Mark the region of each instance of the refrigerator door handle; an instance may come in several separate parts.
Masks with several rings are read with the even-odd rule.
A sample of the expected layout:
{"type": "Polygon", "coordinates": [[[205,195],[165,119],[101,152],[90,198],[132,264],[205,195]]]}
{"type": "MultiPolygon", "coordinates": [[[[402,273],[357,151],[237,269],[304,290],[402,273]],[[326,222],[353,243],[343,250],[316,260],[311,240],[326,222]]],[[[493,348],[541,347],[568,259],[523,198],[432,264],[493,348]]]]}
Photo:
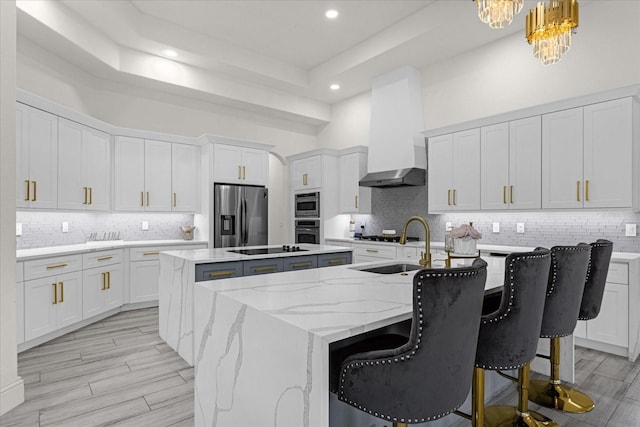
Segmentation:
{"type": "Polygon", "coordinates": [[[242,199],[243,219],[243,226],[242,230],[243,234],[242,239],[243,239],[243,243],[245,246],[248,242],[248,234],[247,213],[247,208],[246,199],[242,199]]]}

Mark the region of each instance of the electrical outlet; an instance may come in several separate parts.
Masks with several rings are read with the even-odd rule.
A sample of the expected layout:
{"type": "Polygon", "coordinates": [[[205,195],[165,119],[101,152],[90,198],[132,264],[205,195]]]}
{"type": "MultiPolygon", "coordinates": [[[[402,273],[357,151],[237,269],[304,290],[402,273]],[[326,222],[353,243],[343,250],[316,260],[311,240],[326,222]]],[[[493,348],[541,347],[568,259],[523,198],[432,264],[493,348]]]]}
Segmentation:
{"type": "Polygon", "coordinates": [[[520,233],[525,233],[525,223],[517,223],[516,232],[522,234],[520,233]]]}
{"type": "Polygon", "coordinates": [[[449,221],[445,223],[445,231],[449,231],[452,227],[452,222],[449,221]]]}
{"type": "Polygon", "coordinates": [[[69,230],[69,223],[67,221],[63,221],[62,224],[62,231],[63,233],[67,233],[69,230]]]}
{"type": "Polygon", "coordinates": [[[16,236],[21,236],[22,234],[22,223],[16,223],[16,236]]]}
{"type": "Polygon", "coordinates": [[[492,229],[493,233],[499,233],[500,231],[500,223],[498,222],[494,222],[492,225],[492,229]]]}
{"type": "Polygon", "coordinates": [[[149,222],[147,221],[142,221],[142,230],[145,231],[149,230],[149,222]]]}
{"type": "Polygon", "coordinates": [[[625,227],[625,236],[630,237],[636,237],[637,235],[637,229],[636,224],[626,224],[625,227]]]}

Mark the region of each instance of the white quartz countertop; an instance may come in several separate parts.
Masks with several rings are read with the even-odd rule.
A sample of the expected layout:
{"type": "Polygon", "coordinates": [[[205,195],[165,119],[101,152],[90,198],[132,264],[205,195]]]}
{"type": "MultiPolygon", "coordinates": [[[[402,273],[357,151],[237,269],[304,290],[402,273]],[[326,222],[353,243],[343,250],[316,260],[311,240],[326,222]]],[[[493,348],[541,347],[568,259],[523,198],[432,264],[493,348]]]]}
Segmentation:
{"type": "MultiPolygon", "coordinates": [[[[364,263],[333,267],[313,269],[201,282],[196,285],[288,323],[309,333],[323,337],[331,342],[410,318],[412,311],[412,282],[416,271],[411,271],[407,275],[395,274],[378,274],[358,270],[363,268],[393,264],[399,261],[364,263]]],[[[502,286],[504,265],[497,265],[494,272],[489,268],[485,290],[502,286]]]]}
{"type": "Polygon", "coordinates": [[[154,240],[132,241],[126,241],[118,240],[90,242],[82,244],[67,245],[27,249],[21,249],[16,251],[16,260],[19,261],[55,256],[73,254],[104,250],[135,247],[158,246],[175,246],[179,245],[208,244],[204,241],[184,240],[154,240]]]}
{"type": "Polygon", "coordinates": [[[299,247],[305,251],[285,252],[270,254],[247,255],[234,252],[230,252],[231,250],[264,248],[281,248],[283,245],[271,245],[221,248],[198,249],[186,250],[175,250],[164,252],[172,256],[199,264],[204,263],[208,263],[251,260],[272,258],[298,256],[315,255],[343,252],[351,252],[354,248],[328,245],[300,244],[294,245],[299,247]]]}
{"type": "MultiPolygon", "coordinates": [[[[477,244],[477,249],[481,251],[482,254],[494,253],[501,254],[508,254],[514,252],[526,252],[534,250],[536,247],[526,247],[499,245],[477,244]]],[[[357,243],[381,245],[387,245],[399,247],[403,247],[399,243],[389,242],[383,242],[366,240],[351,238],[337,238],[331,237],[326,240],[350,243],[357,243]]],[[[640,253],[618,252],[613,252],[612,256],[612,260],[627,261],[640,259],[640,253]]],[[[413,241],[411,242],[407,242],[406,246],[413,247],[424,248],[426,242],[422,241],[413,241]]],[[[444,242],[432,242],[430,244],[432,249],[444,249],[444,242]]]]}

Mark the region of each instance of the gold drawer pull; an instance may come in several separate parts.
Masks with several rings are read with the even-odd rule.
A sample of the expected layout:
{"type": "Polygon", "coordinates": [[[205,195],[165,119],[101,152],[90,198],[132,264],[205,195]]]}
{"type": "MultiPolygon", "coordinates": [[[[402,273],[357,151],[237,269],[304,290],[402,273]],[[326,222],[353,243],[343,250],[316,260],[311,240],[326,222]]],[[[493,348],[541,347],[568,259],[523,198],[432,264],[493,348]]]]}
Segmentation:
{"type": "Polygon", "coordinates": [[[88,195],[88,189],[87,187],[83,187],[84,197],[83,204],[87,205],[88,195]]]}
{"type": "Polygon", "coordinates": [[[578,203],[580,200],[580,181],[577,181],[576,192],[576,196],[578,203]]]}
{"type": "Polygon", "coordinates": [[[589,202],[589,180],[586,180],[585,183],[585,201],[589,202]]]}
{"type": "Polygon", "coordinates": [[[511,185],[510,188],[510,202],[511,204],[515,203],[513,201],[513,185],[511,185]]]}
{"type": "Polygon", "coordinates": [[[173,206],[174,208],[177,207],[177,196],[175,191],[173,194],[173,206]]]}
{"type": "Polygon", "coordinates": [[[146,193],[147,199],[147,201],[146,206],[148,207],[150,203],[150,193],[148,192],[146,193]]]}
{"type": "Polygon", "coordinates": [[[366,252],[373,253],[377,253],[380,251],[371,249],[366,249],[366,252]]]}
{"type": "Polygon", "coordinates": [[[90,187],[88,188],[89,192],[89,200],[88,204],[92,204],[92,187],[90,187]]]}
{"type": "Polygon", "coordinates": [[[345,260],[343,259],[333,259],[328,261],[328,265],[340,265],[345,263],[345,260]]]}
{"type": "Polygon", "coordinates": [[[312,264],[310,263],[306,263],[302,264],[293,264],[292,267],[293,269],[310,268],[311,268],[312,264]]]}
{"type": "Polygon", "coordinates": [[[276,268],[272,266],[268,266],[270,267],[259,267],[254,269],[254,271],[258,273],[275,272],[276,270],[276,268]]]}
{"type": "Polygon", "coordinates": [[[159,255],[159,251],[155,251],[157,252],[145,252],[144,251],[143,256],[150,256],[159,255]]]}
{"type": "Polygon", "coordinates": [[[33,196],[32,201],[36,201],[37,199],[37,183],[36,181],[32,181],[33,185],[33,196]]]}
{"type": "Polygon", "coordinates": [[[238,179],[242,179],[242,169],[241,165],[238,165],[238,179]]]}
{"type": "Polygon", "coordinates": [[[60,298],[58,302],[61,303],[65,302],[64,301],[64,284],[63,282],[59,282],[60,288],[60,298]]]}
{"type": "Polygon", "coordinates": [[[503,187],[503,204],[506,204],[507,203],[506,198],[506,188],[508,187],[504,186],[503,187]]]}
{"type": "Polygon", "coordinates": [[[107,289],[110,289],[110,272],[108,272],[106,273],[107,277],[107,289]]]}
{"type": "Polygon", "coordinates": [[[355,209],[358,209],[358,197],[356,194],[355,199],[355,209]]]}
{"type": "Polygon", "coordinates": [[[141,194],[141,206],[144,206],[144,192],[139,193],[141,194]]]}
{"type": "Polygon", "coordinates": [[[235,273],[232,271],[220,271],[218,272],[212,272],[208,274],[210,278],[217,278],[231,276],[235,273]]]}
{"type": "Polygon", "coordinates": [[[26,196],[24,200],[27,201],[31,200],[30,199],[30,180],[25,180],[26,188],[26,196]]]}
{"type": "Polygon", "coordinates": [[[58,303],[57,298],[57,285],[58,284],[54,283],[52,285],[54,289],[54,294],[53,303],[54,305],[58,303]]]}
{"type": "Polygon", "coordinates": [[[457,189],[453,189],[452,191],[453,195],[453,204],[454,206],[457,205],[456,190],[457,189]]]}
{"type": "Polygon", "coordinates": [[[102,286],[101,290],[106,290],[106,273],[104,272],[101,273],[102,279],[102,286]]]}
{"type": "Polygon", "coordinates": [[[242,178],[243,180],[246,179],[246,167],[244,166],[242,166],[242,178]]]}
{"type": "Polygon", "coordinates": [[[62,264],[50,265],[45,268],[47,269],[51,269],[62,268],[68,266],[68,263],[60,263],[62,264]]]}
{"type": "Polygon", "coordinates": [[[448,204],[450,207],[451,203],[451,191],[449,188],[448,193],[448,204]]]}
{"type": "Polygon", "coordinates": [[[113,256],[107,256],[103,257],[97,258],[97,261],[104,261],[109,260],[113,258],[113,256]]]}

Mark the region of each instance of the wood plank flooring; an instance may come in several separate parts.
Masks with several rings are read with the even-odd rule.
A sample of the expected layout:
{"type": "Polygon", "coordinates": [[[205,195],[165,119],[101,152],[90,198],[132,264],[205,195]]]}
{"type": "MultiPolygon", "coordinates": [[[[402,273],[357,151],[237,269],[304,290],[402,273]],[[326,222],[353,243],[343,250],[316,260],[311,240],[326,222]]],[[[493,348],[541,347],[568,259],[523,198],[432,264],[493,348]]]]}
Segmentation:
{"type": "MultiPolygon", "coordinates": [[[[158,335],[158,309],[152,308],[120,313],[20,354],[18,359],[19,373],[25,381],[26,402],[0,418],[0,426],[63,426],[67,427],[114,426],[193,426],[193,371],[158,335]]],[[[590,395],[596,402],[596,408],[588,414],[567,414],[542,408],[532,403],[529,408],[543,413],[566,427],[640,427],[640,363],[630,363],[624,358],[582,348],[577,348],[576,386],[590,395]]],[[[516,404],[515,385],[487,404],[516,404]]],[[[468,421],[462,420],[455,426],[469,426],[468,421]]]]}

